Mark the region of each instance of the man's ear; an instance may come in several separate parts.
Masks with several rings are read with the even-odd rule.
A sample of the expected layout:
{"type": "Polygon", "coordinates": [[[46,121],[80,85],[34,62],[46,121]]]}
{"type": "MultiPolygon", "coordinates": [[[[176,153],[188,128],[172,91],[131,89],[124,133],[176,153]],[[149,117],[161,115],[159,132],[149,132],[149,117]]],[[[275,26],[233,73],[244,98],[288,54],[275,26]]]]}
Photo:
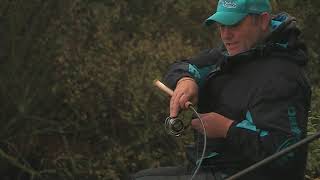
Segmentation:
{"type": "Polygon", "coordinates": [[[260,14],[261,20],[261,26],[263,31],[269,31],[270,26],[271,16],[269,13],[265,12],[264,12],[260,14]]]}

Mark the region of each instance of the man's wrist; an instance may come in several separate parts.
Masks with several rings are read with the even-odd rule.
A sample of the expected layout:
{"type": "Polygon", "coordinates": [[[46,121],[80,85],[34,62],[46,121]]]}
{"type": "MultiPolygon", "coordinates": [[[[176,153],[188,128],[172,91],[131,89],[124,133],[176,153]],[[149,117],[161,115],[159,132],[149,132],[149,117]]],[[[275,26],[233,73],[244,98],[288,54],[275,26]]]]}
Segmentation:
{"type": "Polygon", "coordinates": [[[196,84],[197,84],[195,80],[193,78],[189,77],[184,77],[180,79],[179,79],[177,83],[177,85],[182,82],[185,81],[192,81],[196,84]]]}
{"type": "Polygon", "coordinates": [[[232,129],[237,123],[236,121],[232,121],[232,122],[228,127],[225,135],[224,138],[228,138],[228,136],[230,133],[230,132],[232,129]]]}
{"type": "Polygon", "coordinates": [[[224,134],[224,138],[226,138],[229,130],[232,126],[232,124],[235,122],[232,120],[230,120],[226,122],[225,126],[225,130],[226,130],[224,134]]]}

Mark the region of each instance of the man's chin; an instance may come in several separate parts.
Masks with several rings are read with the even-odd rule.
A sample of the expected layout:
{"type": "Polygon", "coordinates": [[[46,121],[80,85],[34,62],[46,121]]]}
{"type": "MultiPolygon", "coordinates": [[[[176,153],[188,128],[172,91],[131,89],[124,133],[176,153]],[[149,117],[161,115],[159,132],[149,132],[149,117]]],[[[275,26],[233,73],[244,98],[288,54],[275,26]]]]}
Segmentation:
{"type": "Polygon", "coordinates": [[[239,52],[237,51],[228,50],[228,54],[231,56],[233,56],[237,54],[239,54],[239,52]]]}
{"type": "Polygon", "coordinates": [[[245,51],[246,50],[241,50],[234,48],[230,48],[228,49],[227,47],[228,54],[231,56],[233,56],[241,53],[245,51]]]}

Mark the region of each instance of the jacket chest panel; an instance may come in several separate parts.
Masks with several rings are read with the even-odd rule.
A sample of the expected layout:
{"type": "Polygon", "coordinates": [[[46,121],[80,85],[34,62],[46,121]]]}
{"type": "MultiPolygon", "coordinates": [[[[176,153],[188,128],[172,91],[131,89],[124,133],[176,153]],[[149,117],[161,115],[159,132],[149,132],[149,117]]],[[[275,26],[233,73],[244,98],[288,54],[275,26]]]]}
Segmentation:
{"type": "Polygon", "coordinates": [[[241,120],[245,118],[245,115],[248,110],[248,106],[250,99],[251,87],[250,83],[253,83],[245,75],[229,74],[223,74],[221,75],[217,75],[210,78],[208,82],[209,89],[207,93],[207,96],[210,102],[211,100],[210,106],[210,110],[218,113],[228,117],[235,120],[241,120]]]}

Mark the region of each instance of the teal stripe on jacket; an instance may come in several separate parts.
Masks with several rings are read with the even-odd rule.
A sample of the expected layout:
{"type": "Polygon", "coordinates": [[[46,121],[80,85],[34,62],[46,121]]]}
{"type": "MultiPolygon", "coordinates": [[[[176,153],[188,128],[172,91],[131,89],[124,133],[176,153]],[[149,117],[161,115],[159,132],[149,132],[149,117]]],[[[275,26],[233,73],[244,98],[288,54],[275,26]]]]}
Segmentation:
{"type": "Polygon", "coordinates": [[[250,112],[248,110],[246,114],[246,119],[245,119],[236,125],[236,127],[246,129],[252,131],[257,132],[259,133],[261,137],[267,136],[269,133],[270,132],[258,129],[257,128],[255,124],[253,122],[252,116],[250,112]]]}
{"type": "Polygon", "coordinates": [[[195,65],[189,64],[188,71],[195,79],[196,81],[200,87],[204,84],[205,79],[208,75],[209,73],[217,71],[220,69],[219,66],[213,65],[208,66],[201,68],[196,67],[195,65]]]}

